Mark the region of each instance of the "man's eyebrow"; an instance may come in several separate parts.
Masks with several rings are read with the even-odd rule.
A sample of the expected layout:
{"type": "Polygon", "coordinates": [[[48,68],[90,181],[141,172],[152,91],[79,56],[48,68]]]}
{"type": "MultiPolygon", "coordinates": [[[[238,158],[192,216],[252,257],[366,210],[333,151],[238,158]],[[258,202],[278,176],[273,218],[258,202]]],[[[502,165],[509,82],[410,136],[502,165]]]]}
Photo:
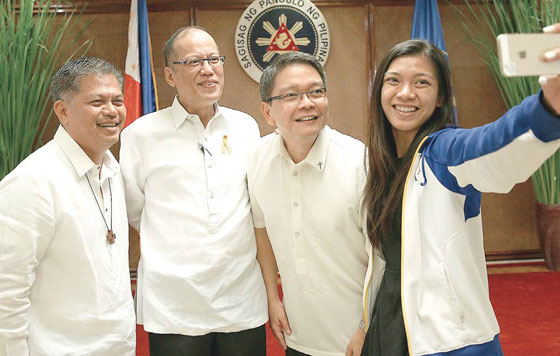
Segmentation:
{"type": "MultiPolygon", "coordinates": [[[[278,90],[281,91],[289,91],[287,90],[293,91],[297,91],[298,89],[297,85],[289,85],[291,86],[279,87],[278,90]]],[[[316,81],[318,82],[311,83],[310,87],[312,87],[317,86],[322,87],[323,85],[322,81],[316,81]]]]}

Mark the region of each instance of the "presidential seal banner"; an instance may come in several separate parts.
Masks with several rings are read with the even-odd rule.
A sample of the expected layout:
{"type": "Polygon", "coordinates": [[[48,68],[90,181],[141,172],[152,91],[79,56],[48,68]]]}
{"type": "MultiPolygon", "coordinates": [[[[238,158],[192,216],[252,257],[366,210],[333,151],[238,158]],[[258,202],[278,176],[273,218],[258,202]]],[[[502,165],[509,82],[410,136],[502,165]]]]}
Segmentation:
{"type": "Polygon", "coordinates": [[[248,6],[240,18],[235,33],[235,46],[237,57],[241,66],[252,79],[259,83],[262,72],[276,56],[288,52],[298,51],[308,53],[316,57],[323,66],[326,62],[330,47],[330,37],[327,22],[317,7],[310,0],[256,0],[248,6]]]}

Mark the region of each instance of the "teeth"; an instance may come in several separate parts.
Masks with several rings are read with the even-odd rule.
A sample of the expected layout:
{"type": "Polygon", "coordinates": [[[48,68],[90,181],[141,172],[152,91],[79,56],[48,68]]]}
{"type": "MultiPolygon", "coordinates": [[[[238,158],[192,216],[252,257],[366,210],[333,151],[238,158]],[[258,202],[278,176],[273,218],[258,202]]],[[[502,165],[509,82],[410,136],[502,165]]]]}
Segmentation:
{"type": "Polygon", "coordinates": [[[115,127],[118,125],[116,124],[101,124],[98,126],[103,127],[115,127]]]}
{"type": "Polygon", "coordinates": [[[415,107],[409,107],[399,106],[395,106],[395,107],[398,111],[405,112],[412,112],[417,110],[417,108],[415,107]]]}
{"type": "Polygon", "coordinates": [[[308,121],[313,120],[317,117],[315,116],[309,116],[311,117],[306,117],[295,120],[299,122],[302,121],[308,121]]]}

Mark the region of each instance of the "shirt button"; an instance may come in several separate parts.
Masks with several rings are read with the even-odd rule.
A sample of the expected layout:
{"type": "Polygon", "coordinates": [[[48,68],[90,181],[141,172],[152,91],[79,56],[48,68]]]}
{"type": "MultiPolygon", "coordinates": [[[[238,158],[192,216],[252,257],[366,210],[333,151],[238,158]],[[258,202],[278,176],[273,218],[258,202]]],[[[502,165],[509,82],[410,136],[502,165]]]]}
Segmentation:
{"type": "Polygon", "coordinates": [[[295,232],[294,236],[295,234],[295,237],[299,237],[300,235],[300,233],[299,232],[295,232]]]}
{"type": "Polygon", "coordinates": [[[208,141],[208,138],[206,137],[204,137],[204,141],[208,141]]]}
{"type": "Polygon", "coordinates": [[[297,176],[298,174],[297,170],[296,172],[293,172],[293,176],[297,176]]]}
{"type": "Polygon", "coordinates": [[[298,207],[299,203],[298,202],[294,202],[293,206],[294,204],[294,207],[298,207]]]}
{"type": "Polygon", "coordinates": [[[211,200],[212,199],[214,198],[214,194],[212,193],[211,192],[209,196],[211,200]]]}

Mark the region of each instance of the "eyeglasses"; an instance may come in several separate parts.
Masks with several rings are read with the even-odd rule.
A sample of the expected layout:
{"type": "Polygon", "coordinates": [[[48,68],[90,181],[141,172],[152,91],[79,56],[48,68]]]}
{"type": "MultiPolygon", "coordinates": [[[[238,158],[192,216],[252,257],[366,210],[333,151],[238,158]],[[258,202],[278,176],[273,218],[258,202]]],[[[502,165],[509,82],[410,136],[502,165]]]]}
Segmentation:
{"type": "Polygon", "coordinates": [[[309,91],[293,93],[288,93],[268,98],[265,102],[271,102],[274,100],[278,100],[283,102],[292,104],[299,103],[305,94],[311,101],[323,99],[326,95],[327,89],[323,87],[323,88],[314,89],[309,91]]]}
{"type": "Polygon", "coordinates": [[[174,61],[170,63],[173,64],[179,64],[186,65],[191,67],[195,67],[202,66],[204,62],[205,61],[212,66],[214,66],[223,65],[225,61],[225,56],[211,56],[207,58],[199,58],[187,59],[183,61],[174,61]]]}

